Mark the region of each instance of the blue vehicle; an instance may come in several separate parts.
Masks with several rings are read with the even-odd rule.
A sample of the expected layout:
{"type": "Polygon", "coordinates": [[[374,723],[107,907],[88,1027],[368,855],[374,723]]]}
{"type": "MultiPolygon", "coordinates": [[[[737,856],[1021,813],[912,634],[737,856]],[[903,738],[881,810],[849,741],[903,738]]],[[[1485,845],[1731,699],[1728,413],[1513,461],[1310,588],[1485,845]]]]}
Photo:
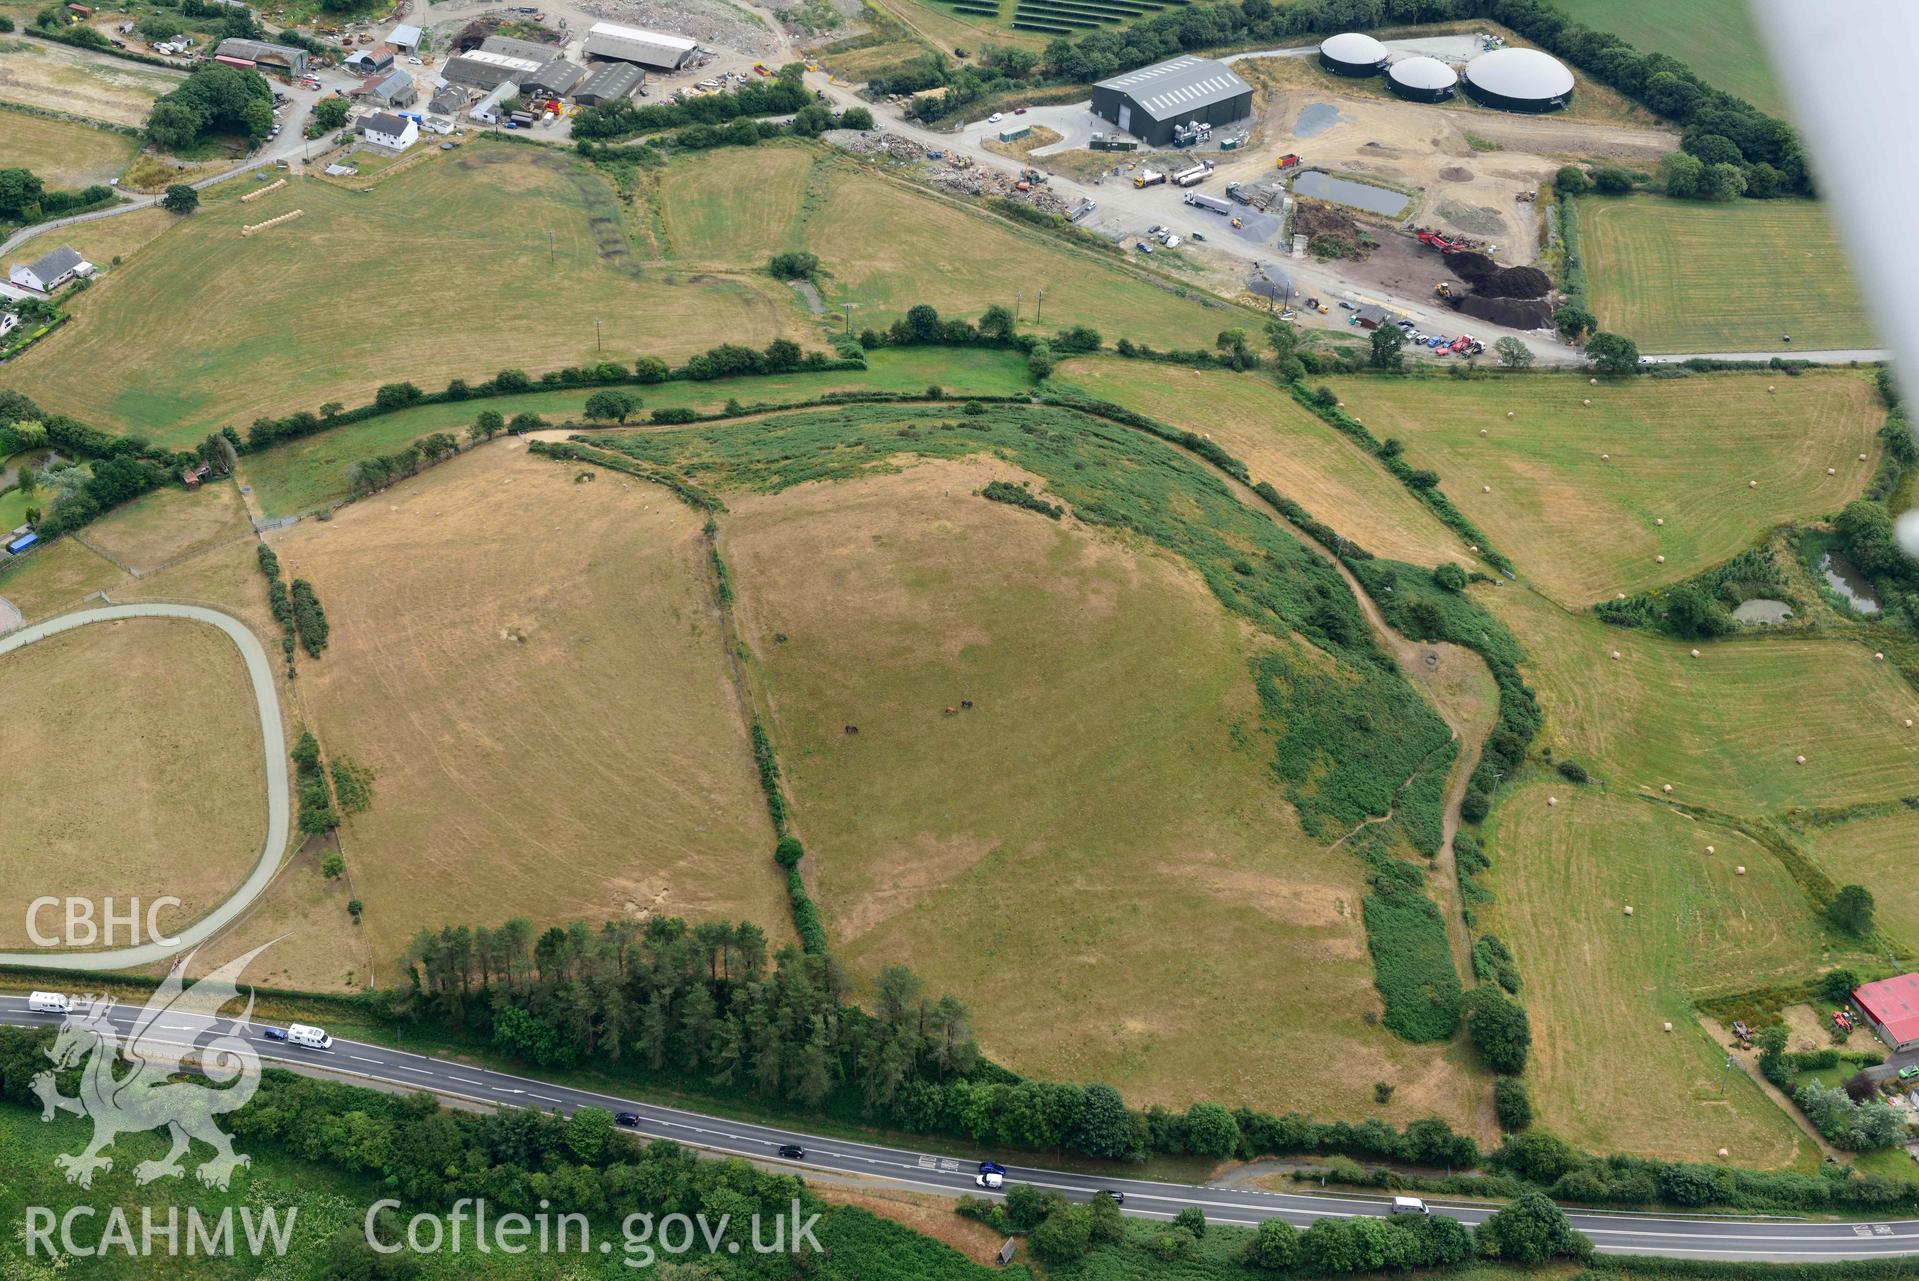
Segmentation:
{"type": "Polygon", "coordinates": [[[266,1026],[261,1029],[264,1038],[271,1041],[284,1042],[288,1041],[288,1034],[284,1029],[272,1026],[266,1026]]]}
{"type": "Polygon", "coordinates": [[[5,549],[8,553],[16,555],[23,552],[36,545],[39,539],[37,534],[30,532],[8,543],[5,549]]]}

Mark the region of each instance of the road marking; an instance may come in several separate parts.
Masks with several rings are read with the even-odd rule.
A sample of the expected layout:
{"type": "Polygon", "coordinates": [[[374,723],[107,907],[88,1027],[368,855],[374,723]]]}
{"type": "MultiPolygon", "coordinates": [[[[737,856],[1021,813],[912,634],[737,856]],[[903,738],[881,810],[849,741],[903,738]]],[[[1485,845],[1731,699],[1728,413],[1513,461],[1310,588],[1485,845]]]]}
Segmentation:
{"type": "Polygon", "coordinates": [[[485,1083],[464,1078],[456,1077],[451,1077],[451,1079],[462,1084],[477,1086],[481,1086],[485,1083]]]}
{"type": "Polygon", "coordinates": [[[357,1061],[369,1063],[380,1064],[381,1060],[372,1059],[356,1055],[350,1056],[357,1061]]]}

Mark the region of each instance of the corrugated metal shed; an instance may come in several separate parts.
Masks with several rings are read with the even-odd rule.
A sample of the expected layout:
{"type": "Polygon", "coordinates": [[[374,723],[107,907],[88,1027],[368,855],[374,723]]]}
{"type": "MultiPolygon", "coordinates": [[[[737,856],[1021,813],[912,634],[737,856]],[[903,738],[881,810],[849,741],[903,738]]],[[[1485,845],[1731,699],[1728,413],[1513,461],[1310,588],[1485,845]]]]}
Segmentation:
{"type": "Polygon", "coordinates": [[[587,106],[620,100],[631,96],[644,81],[645,73],[641,67],[630,63],[617,62],[604,64],[592,73],[574,94],[575,100],[587,106]]]}
{"type": "Polygon", "coordinates": [[[1155,118],[1164,118],[1250,93],[1250,86],[1221,62],[1187,56],[1170,60],[1105,80],[1096,85],[1096,89],[1116,90],[1127,95],[1155,118]]]}
{"type": "Polygon", "coordinates": [[[675,71],[692,61],[698,50],[697,42],[682,37],[600,21],[590,28],[584,48],[587,55],[604,59],[631,62],[647,67],[675,71]]]}

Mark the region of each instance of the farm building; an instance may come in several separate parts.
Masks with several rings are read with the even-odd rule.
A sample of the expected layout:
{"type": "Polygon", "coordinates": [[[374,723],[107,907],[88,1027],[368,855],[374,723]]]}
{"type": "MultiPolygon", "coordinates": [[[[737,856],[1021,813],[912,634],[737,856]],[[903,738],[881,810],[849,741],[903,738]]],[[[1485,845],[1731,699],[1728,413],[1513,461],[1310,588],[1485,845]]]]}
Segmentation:
{"type": "Polygon", "coordinates": [[[550,59],[561,56],[562,50],[556,46],[507,36],[493,35],[484,39],[478,47],[484,51],[527,60],[536,63],[543,63],[550,59]]]}
{"type": "Polygon", "coordinates": [[[1220,61],[1182,56],[1104,80],[1093,86],[1092,112],[1148,143],[1161,146],[1172,141],[1177,127],[1195,123],[1221,125],[1250,115],[1253,89],[1220,61]]]}
{"type": "Polygon", "coordinates": [[[1331,36],[1319,46],[1320,63],[1328,70],[1336,74],[1352,77],[1365,77],[1377,74],[1387,61],[1388,51],[1378,40],[1362,33],[1349,32],[1331,36]]]}
{"type": "Polygon", "coordinates": [[[606,22],[597,22],[590,29],[583,49],[587,55],[604,60],[629,62],[651,69],[667,71],[680,70],[692,62],[699,51],[697,42],[685,38],[606,22]]]}
{"type": "Polygon", "coordinates": [[[472,99],[469,92],[457,85],[443,84],[436,91],[430,101],[429,109],[436,114],[446,116],[456,115],[465,109],[472,99]]]}
{"type": "Polygon", "coordinates": [[[1463,77],[1467,94],[1480,104],[1506,110],[1526,112],[1544,112],[1562,108],[1569,103],[1574,87],[1573,74],[1558,60],[1538,49],[1508,47],[1481,54],[1468,63],[1463,77]]]}
{"type": "Polygon", "coordinates": [[[573,94],[575,101],[587,107],[629,98],[644,82],[645,71],[637,65],[626,63],[607,63],[597,68],[573,94]]]}
{"type": "Polygon", "coordinates": [[[363,134],[369,144],[395,151],[402,151],[412,146],[418,139],[418,123],[411,118],[386,112],[378,112],[366,117],[360,122],[363,134]]]}
{"type": "Polygon", "coordinates": [[[1896,1052],[1919,1047],[1919,973],[1909,973],[1865,984],[1853,992],[1852,999],[1864,1013],[1874,1032],[1896,1052]]]}
{"type": "Polygon", "coordinates": [[[347,70],[368,74],[382,73],[394,67],[397,55],[396,51],[391,45],[382,45],[371,49],[361,50],[347,56],[342,64],[347,70]]]}
{"type": "Polygon", "coordinates": [[[539,70],[542,64],[533,60],[482,50],[471,51],[448,58],[441,70],[442,78],[451,83],[483,91],[490,91],[509,80],[519,83],[539,70]]]}
{"type": "Polygon", "coordinates": [[[417,52],[422,40],[422,29],[416,25],[400,24],[386,37],[386,44],[410,54],[417,52]]]}
{"type": "Polygon", "coordinates": [[[503,115],[499,110],[501,104],[519,94],[520,86],[512,80],[505,80],[495,87],[471,107],[468,113],[470,119],[483,124],[499,124],[503,115]]]}
{"type": "Polygon", "coordinates": [[[353,97],[372,102],[384,107],[403,107],[412,105],[417,100],[418,92],[412,76],[403,68],[395,68],[382,75],[369,76],[354,92],[353,97]]]}
{"type": "Polygon", "coordinates": [[[521,80],[523,87],[530,93],[556,98],[569,94],[587,75],[585,68],[555,55],[521,80]]]}
{"type": "Polygon", "coordinates": [[[1424,56],[1413,56],[1394,63],[1388,70],[1389,85],[1395,94],[1409,100],[1423,102],[1440,102],[1452,97],[1459,82],[1459,76],[1453,69],[1437,59],[1424,56]]]}
{"type": "Polygon", "coordinates": [[[231,64],[256,65],[293,74],[305,72],[309,55],[304,49],[262,41],[239,38],[227,38],[216,47],[215,57],[231,64]]]}
{"type": "Polygon", "coordinates": [[[44,294],[50,294],[71,280],[92,275],[94,268],[76,250],[64,245],[29,263],[15,264],[10,270],[9,279],[14,286],[44,294]]]}

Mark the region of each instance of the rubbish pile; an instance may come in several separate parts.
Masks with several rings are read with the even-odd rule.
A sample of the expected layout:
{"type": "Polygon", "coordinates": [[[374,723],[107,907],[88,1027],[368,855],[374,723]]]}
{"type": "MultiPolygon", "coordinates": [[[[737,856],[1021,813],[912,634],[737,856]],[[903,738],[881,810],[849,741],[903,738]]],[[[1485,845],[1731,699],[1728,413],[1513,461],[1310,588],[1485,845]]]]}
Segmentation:
{"type": "Polygon", "coordinates": [[[882,131],[831,130],[822,135],[829,144],[852,153],[869,155],[884,154],[898,161],[918,161],[927,157],[927,149],[920,144],[903,136],[882,131]]]}

